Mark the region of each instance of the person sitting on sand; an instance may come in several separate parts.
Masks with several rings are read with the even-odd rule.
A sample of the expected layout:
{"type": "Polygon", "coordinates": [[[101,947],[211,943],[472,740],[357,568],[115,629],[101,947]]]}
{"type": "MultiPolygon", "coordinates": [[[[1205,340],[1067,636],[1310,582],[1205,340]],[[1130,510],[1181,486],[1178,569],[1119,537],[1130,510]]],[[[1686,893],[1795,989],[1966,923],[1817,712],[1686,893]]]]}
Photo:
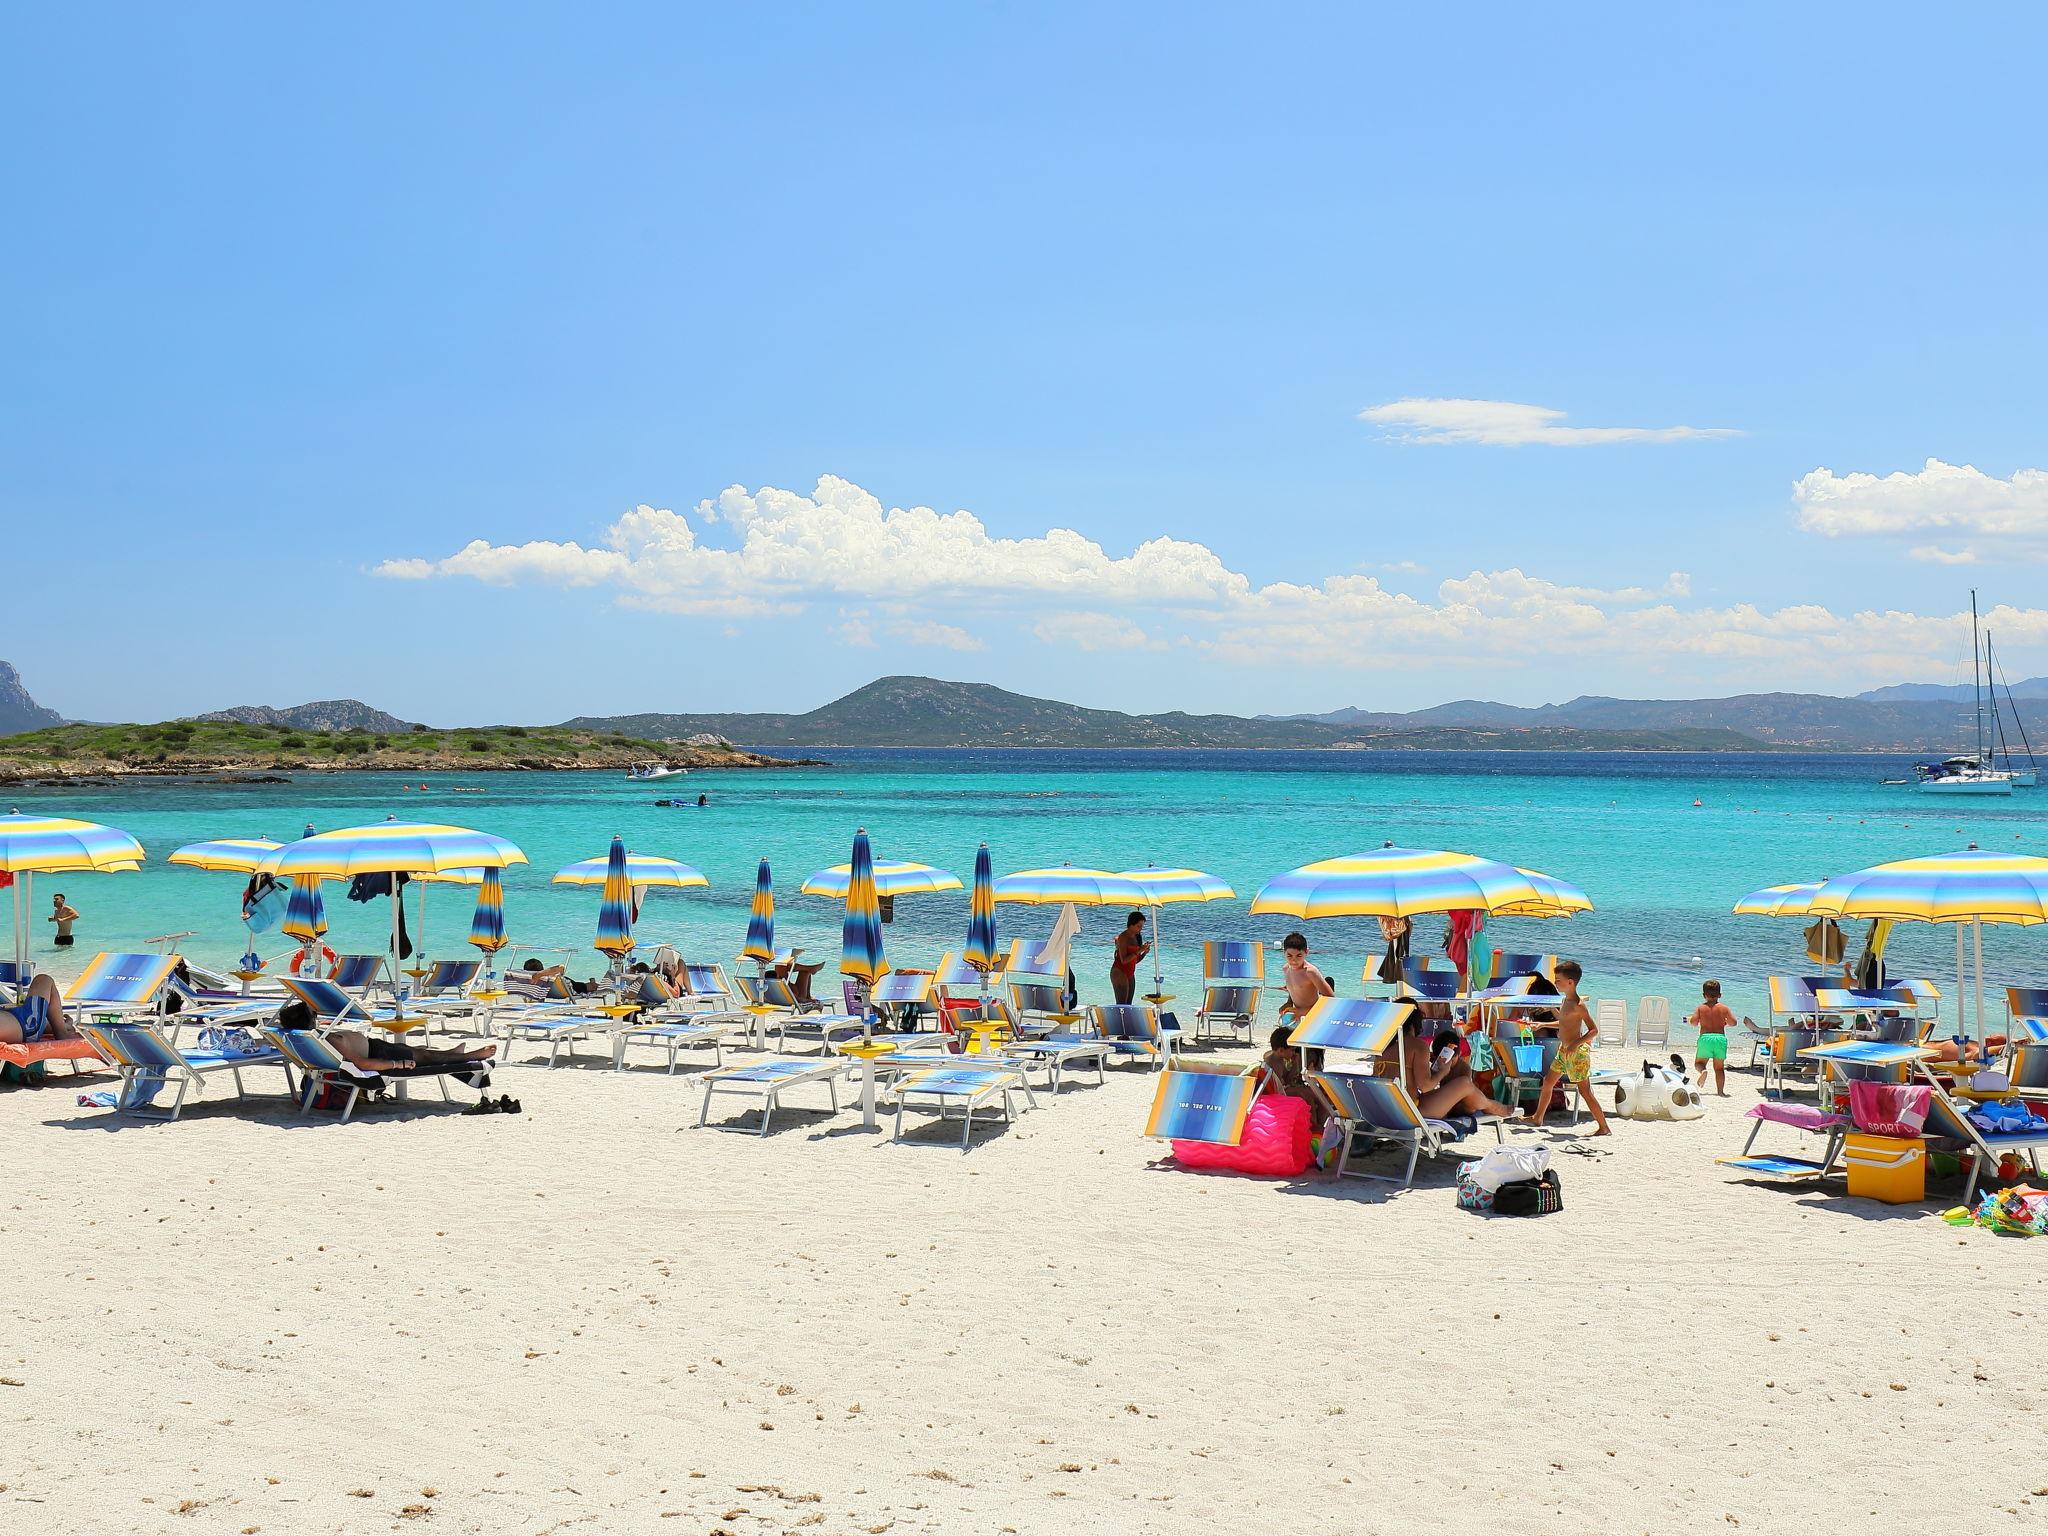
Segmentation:
{"type": "Polygon", "coordinates": [[[1577,991],[1583,974],[1578,962],[1566,960],[1556,966],[1554,976],[1559,985],[1558,1032],[1560,1050],[1545,1073],[1535,1107],[1528,1116],[1518,1118],[1517,1123],[1540,1126],[1548,1112],[1553,1095],[1561,1079],[1572,1082],[1597,1124],[1596,1137],[1612,1134],[1600,1104],[1588,1085],[1591,1071],[1591,1042],[1598,1034],[1598,1027],[1577,991]]]}
{"type": "Polygon", "coordinates": [[[1269,1038],[1269,1049],[1262,1058],[1262,1064],[1280,1095],[1301,1099],[1308,1105],[1312,1133],[1319,1133],[1327,1116],[1327,1108],[1305,1079],[1305,1071],[1320,1069],[1320,1051],[1304,1052],[1289,1043],[1290,1028],[1283,1025],[1273,1030],[1269,1038]]]}
{"type": "Polygon", "coordinates": [[[1320,998],[1334,995],[1334,984],[1315,966],[1308,961],[1308,940],[1298,931],[1288,933],[1282,941],[1284,960],[1281,976],[1287,999],[1280,1005],[1279,1016],[1283,1023],[1298,1023],[1320,998]]]}
{"type": "Polygon", "coordinates": [[[1710,1064],[1716,1081],[1717,1096],[1726,1096],[1725,1079],[1729,1029],[1735,1024],[1735,1016],[1723,1001],[1721,984],[1714,979],[1702,983],[1702,1004],[1688,1016],[1687,1022],[1697,1029],[1699,1036],[1694,1055],[1698,1087],[1704,1087],[1710,1064]]]}
{"type": "Polygon", "coordinates": [[[0,1044],[32,1044],[46,1040],[79,1038],[63,1007],[60,992],[54,980],[48,973],[38,971],[25,991],[14,1004],[0,1007],[0,1044]]]}

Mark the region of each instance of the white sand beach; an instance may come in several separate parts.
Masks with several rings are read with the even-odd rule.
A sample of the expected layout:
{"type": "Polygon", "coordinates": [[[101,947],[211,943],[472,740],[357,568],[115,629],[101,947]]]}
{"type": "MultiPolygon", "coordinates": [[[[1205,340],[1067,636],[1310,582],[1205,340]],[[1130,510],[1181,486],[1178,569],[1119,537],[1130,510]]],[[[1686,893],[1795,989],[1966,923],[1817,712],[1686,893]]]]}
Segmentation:
{"type": "Polygon", "coordinates": [[[292,1121],[278,1100],[237,1104],[217,1081],[178,1124],[130,1124],[75,1106],[69,1084],[0,1091],[0,1138],[15,1174],[0,1207],[9,1319],[0,1357],[0,1531],[354,1532],[418,1527],[479,1532],[1369,1532],[1474,1528],[1511,1532],[2037,1528],[2048,1521],[2040,1359],[2048,1245],[1944,1227],[1934,1206],[1898,1208],[1734,1180],[1712,1161],[1741,1141],[1747,1080],[1698,1123],[1617,1124],[1608,1157],[1560,1157],[1569,1208],[1544,1220],[1483,1219],[1454,1209],[1450,1164],[1425,1165],[1414,1190],[1318,1177],[1279,1183],[1175,1171],[1139,1132],[1151,1084],[1132,1069],[987,1135],[966,1155],[935,1125],[895,1145],[859,1129],[858,1113],[789,1115],[767,1139],[693,1128],[699,1096],[688,1078],[593,1069],[501,1070],[524,1115],[482,1118],[384,1104],[348,1123],[292,1121]]]}

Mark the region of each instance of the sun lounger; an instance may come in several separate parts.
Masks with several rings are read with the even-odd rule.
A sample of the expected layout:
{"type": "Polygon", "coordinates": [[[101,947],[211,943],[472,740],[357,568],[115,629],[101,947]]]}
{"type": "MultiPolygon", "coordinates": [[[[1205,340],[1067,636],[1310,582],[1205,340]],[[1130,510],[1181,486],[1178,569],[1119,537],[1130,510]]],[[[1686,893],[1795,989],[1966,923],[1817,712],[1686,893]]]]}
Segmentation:
{"type": "Polygon", "coordinates": [[[723,1039],[733,1022],[746,1023],[744,1014],[713,1012],[705,1008],[692,1013],[683,1008],[684,1001],[659,977],[651,974],[641,977],[636,1000],[646,1005],[640,1014],[613,1031],[614,1070],[624,1070],[627,1045],[632,1042],[652,1044],[667,1049],[667,1073],[674,1074],[681,1050],[707,1047],[713,1052],[713,1067],[723,1066],[723,1039]]]}
{"type": "Polygon", "coordinates": [[[1403,1022],[1414,1010],[1412,1005],[1393,1001],[1357,998],[1321,997],[1290,1031],[1289,1044],[1299,1049],[1337,1050],[1375,1057],[1387,1049],[1399,1035],[1403,1022]]]}
{"type": "Polygon", "coordinates": [[[357,997],[366,997],[369,992],[385,982],[384,971],[386,956],[382,954],[344,954],[337,957],[326,980],[357,997]]]}
{"type": "MultiPolygon", "coordinates": [[[[82,1072],[81,1062],[91,1062],[96,1067],[107,1064],[105,1059],[90,1041],[82,1037],[53,1038],[45,1036],[17,1043],[0,1042],[0,1063],[25,1070],[36,1065],[59,1061],[69,1062],[73,1076],[82,1072]]],[[[19,1003],[4,1005],[25,1022],[31,1031],[47,1028],[48,1009],[46,1001],[38,996],[19,1003]]]]}
{"type": "Polygon", "coordinates": [[[1091,1063],[1096,1070],[1098,1086],[1106,1081],[1106,1062],[1116,1051],[1114,1043],[1096,1036],[1076,1033],[1057,1033],[1028,1039],[1013,1039],[1001,1048],[1001,1056],[1016,1063],[1022,1072],[1037,1069],[1047,1072],[1047,1090],[1057,1097],[1069,1069],[1091,1063]]]}
{"type": "Polygon", "coordinates": [[[1493,1126],[1497,1141],[1504,1140],[1500,1116],[1460,1117],[1473,1123],[1469,1132],[1454,1122],[1424,1117],[1400,1079],[1338,1072],[1307,1073],[1307,1080],[1323,1094],[1344,1137],[1335,1170],[1341,1176],[1368,1177],[1410,1186],[1420,1156],[1434,1158],[1485,1123],[1493,1126]],[[1397,1180],[1388,1175],[1354,1171],[1348,1165],[1354,1146],[1360,1142],[1385,1142],[1408,1147],[1408,1158],[1403,1176],[1397,1180]]]}
{"type": "MultiPolygon", "coordinates": [[[[700,1129],[706,1125],[713,1095],[721,1092],[747,1094],[762,1100],[762,1121],[757,1133],[765,1136],[782,1094],[792,1088],[822,1083],[830,1092],[832,1112],[838,1112],[837,1083],[846,1074],[847,1062],[837,1059],[775,1057],[716,1069],[703,1076],[705,1091],[698,1123],[700,1129]]],[[[728,1124],[721,1129],[739,1129],[728,1124]]]]}
{"type": "Polygon", "coordinates": [[[288,993],[303,1003],[327,1027],[378,1029],[395,1035],[417,1027],[424,1021],[419,1015],[401,1015],[397,1010],[371,1006],[331,981],[301,977],[286,977],[281,980],[288,993]]]}
{"type": "Polygon", "coordinates": [[[1717,1159],[1717,1164],[1760,1177],[1803,1179],[1829,1176],[1840,1156],[1849,1123],[1847,1117],[1811,1105],[1764,1101],[1744,1112],[1754,1124],[1738,1155],[1717,1159]],[[1822,1156],[1817,1160],[1773,1153],[1754,1153],[1754,1144],[1766,1125],[1781,1125],[1806,1134],[1824,1136],[1822,1156]]]}
{"type": "Polygon", "coordinates": [[[159,1010],[166,987],[178,962],[178,956],[141,952],[102,952],[94,956],[77,978],[62,993],[66,1013],[131,1015],[159,1010]]]}
{"type": "Polygon", "coordinates": [[[1111,1043],[1113,1056],[1141,1059],[1157,1069],[1171,1064],[1178,1052],[1179,1032],[1163,1028],[1159,1008],[1146,1004],[1090,1005],[1085,1015],[1092,1033],[1111,1043]]]}
{"type": "Polygon", "coordinates": [[[232,1074],[238,1098],[245,1092],[241,1071],[249,1066],[283,1065],[290,1089],[290,1063],[274,1046],[247,1054],[216,1049],[179,1049],[154,1022],[139,1019],[120,1023],[79,1022],[78,1029],[118,1071],[121,1081],[116,1104],[120,1112],[142,1117],[176,1120],[190,1088],[202,1086],[205,1074],[223,1072],[232,1074]],[[176,1092],[168,1108],[151,1107],[157,1088],[170,1086],[175,1079],[176,1092]]]}
{"type": "Polygon", "coordinates": [[[1450,968],[1430,966],[1426,958],[1419,960],[1411,958],[1403,962],[1401,991],[1423,1001],[1455,1001],[1460,993],[1460,973],[1450,968]]]}
{"type": "Polygon", "coordinates": [[[1241,1143],[1245,1121],[1260,1089],[1257,1077],[1206,1063],[1162,1071],[1157,1077],[1155,1091],[1144,1134],[1151,1138],[1235,1146],[1241,1143]]]}
{"type": "Polygon", "coordinates": [[[1236,1040],[1241,1032],[1247,1041],[1255,1035],[1257,1015],[1264,991],[1265,969],[1265,947],[1256,941],[1205,941],[1203,947],[1203,1001],[1195,1016],[1195,1037],[1199,1040],[1211,1038],[1213,1026],[1221,1024],[1224,1038],[1236,1040]]]}
{"type": "Polygon", "coordinates": [[[2048,1125],[2021,1129],[1987,1129],[1970,1118],[1973,1111],[1982,1114],[1992,1106],[1957,1099],[1939,1074],[1928,1071],[1923,1063],[1919,1073],[1932,1089],[1926,1128],[1928,1133],[1960,1142],[1970,1157],[1964,1193],[1966,1205],[1987,1169],[1994,1171],[2007,1153],[2025,1159],[2037,1180],[2041,1177],[2040,1153],[2048,1148],[2048,1125]]]}
{"type": "Polygon", "coordinates": [[[346,1122],[362,1095],[378,1093],[392,1080],[431,1077],[439,1081],[444,1100],[449,1099],[446,1078],[477,1076],[486,1084],[488,1063],[431,1065],[417,1065],[401,1071],[378,1072],[353,1065],[317,1031],[272,1027],[262,1030],[263,1037],[300,1072],[299,1104],[302,1117],[311,1111],[324,1088],[330,1086],[347,1094],[339,1119],[346,1122]]]}
{"type": "Polygon", "coordinates": [[[944,1065],[919,1068],[897,1074],[891,1085],[896,1098],[893,1139],[901,1141],[904,1111],[913,1099],[928,1101],[936,1105],[942,1121],[954,1106],[962,1113],[961,1149],[968,1150],[976,1108],[999,1105],[1005,1125],[1013,1118],[1012,1094],[1029,1091],[1020,1068],[1004,1065],[944,1065]]]}
{"type": "Polygon", "coordinates": [[[1010,1013],[1017,1034],[1021,1036],[1071,1031],[1084,1015],[1068,1007],[1063,983],[1048,979],[1013,979],[1007,985],[1010,1013]]]}

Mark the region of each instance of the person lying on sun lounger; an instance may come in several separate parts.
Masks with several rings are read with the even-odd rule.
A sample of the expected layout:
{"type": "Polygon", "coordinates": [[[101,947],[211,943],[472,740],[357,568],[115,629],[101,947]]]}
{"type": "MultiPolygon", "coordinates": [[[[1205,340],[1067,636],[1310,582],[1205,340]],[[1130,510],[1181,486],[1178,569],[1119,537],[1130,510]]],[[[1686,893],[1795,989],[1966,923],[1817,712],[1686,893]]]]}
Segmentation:
{"type": "Polygon", "coordinates": [[[341,1029],[328,1032],[326,1038],[336,1051],[354,1066],[364,1070],[389,1075],[401,1075],[412,1069],[436,1071],[445,1067],[486,1063],[495,1055],[495,1043],[480,1044],[461,1049],[449,1049],[413,1046],[404,1042],[375,1039],[360,1031],[341,1029]]]}
{"type": "Polygon", "coordinates": [[[29,1044],[45,1040],[77,1038],[63,1007],[59,990],[50,974],[38,972],[33,978],[23,997],[13,1005],[0,1007],[0,1043],[29,1044]]]}

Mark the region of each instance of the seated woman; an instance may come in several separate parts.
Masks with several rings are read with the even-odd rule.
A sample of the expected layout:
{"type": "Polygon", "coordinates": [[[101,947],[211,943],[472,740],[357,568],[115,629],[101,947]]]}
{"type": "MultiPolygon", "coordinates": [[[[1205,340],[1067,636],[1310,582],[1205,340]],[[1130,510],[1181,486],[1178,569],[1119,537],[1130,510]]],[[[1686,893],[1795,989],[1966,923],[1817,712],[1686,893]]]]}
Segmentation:
{"type": "Polygon", "coordinates": [[[1467,1062],[1455,1052],[1439,1053],[1432,1023],[1416,1014],[1403,1021],[1401,1044],[1409,1089],[1419,1111],[1427,1118],[1442,1119],[1454,1114],[1507,1116],[1513,1111],[1492,1099],[1474,1081],[1467,1062]]]}
{"type": "Polygon", "coordinates": [[[61,994],[53,978],[47,973],[38,972],[24,993],[14,1004],[0,1008],[0,1044],[30,1044],[46,1040],[78,1038],[62,1005],[61,994]]]}

